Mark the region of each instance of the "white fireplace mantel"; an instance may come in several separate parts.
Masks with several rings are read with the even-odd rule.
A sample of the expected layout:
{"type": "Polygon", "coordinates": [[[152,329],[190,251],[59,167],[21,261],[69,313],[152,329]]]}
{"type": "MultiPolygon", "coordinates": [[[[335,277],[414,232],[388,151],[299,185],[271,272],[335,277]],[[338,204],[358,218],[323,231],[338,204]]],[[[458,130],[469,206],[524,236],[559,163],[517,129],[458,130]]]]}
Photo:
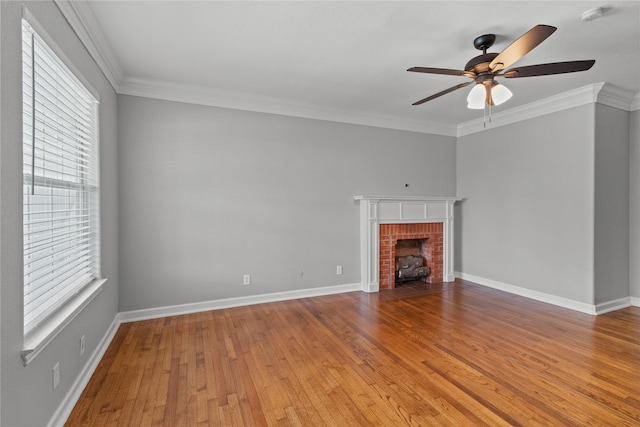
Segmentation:
{"type": "Polygon", "coordinates": [[[455,280],[453,256],[454,203],[460,199],[452,197],[408,196],[368,196],[360,195],[353,198],[360,203],[360,236],[361,258],[361,278],[362,290],[366,292],[379,292],[379,224],[428,223],[443,222],[443,280],[449,282],[455,280]]]}

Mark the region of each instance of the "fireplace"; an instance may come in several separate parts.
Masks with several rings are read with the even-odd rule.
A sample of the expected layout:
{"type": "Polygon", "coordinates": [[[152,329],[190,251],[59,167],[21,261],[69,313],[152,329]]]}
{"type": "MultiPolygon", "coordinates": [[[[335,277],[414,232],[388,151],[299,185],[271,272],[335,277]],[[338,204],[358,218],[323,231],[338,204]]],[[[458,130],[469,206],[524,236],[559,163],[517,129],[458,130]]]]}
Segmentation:
{"type": "Polygon", "coordinates": [[[413,223],[379,224],[379,289],[387,289],[394,288],[398,283],[397,277],[398,257],[409,255],[422,257],[426,265],[430,270],[429,275],[422,280],[431,283],[443,282],[443,222],[436,223],[413,223]]]}
{"type": "Polygon", "coordinates": [[[395,288],[396,245],[399,240],[408,239],[420,239],[430,247],[428,254],[422,255],[430,271],[426,279],[429,283],[450,282],[455,279],[453,271],[453,208],[456,198],[401,196],[356,196],[355,200],[360,202],[361,275],[362,289],[367,292],[376,292],[380,289],[395,288]]]}

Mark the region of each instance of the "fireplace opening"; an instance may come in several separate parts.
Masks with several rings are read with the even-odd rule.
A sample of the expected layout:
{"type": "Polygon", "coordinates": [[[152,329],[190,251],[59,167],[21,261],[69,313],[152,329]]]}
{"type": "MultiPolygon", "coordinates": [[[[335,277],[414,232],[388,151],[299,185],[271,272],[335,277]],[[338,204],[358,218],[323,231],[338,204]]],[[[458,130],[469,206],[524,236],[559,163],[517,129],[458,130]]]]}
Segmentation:
{"type": "Polygon", "coordinates": [[[426,282],[431,271],[428,265],[431,255],[429,238],[421,239],[402,239],[397,241],[395,247],[395,286],[400,285],[404,283],[417,281],[426,282]]]}
{"type": "Polygon", "coordinates": [[[443,222],[435,223],[392,223],[379,225],[379,289],[391,289],[396,286],[395,271],[396,257],[409,255],[420,256],[424,261],[423,266],[428,266],[430,271],[427,276],[419,279],[428,283],[438,283],[443,281],[443,222]],[[400,252],[396,254],[398,242],[409,240],[409,243],[401,243],[400,252]]]}

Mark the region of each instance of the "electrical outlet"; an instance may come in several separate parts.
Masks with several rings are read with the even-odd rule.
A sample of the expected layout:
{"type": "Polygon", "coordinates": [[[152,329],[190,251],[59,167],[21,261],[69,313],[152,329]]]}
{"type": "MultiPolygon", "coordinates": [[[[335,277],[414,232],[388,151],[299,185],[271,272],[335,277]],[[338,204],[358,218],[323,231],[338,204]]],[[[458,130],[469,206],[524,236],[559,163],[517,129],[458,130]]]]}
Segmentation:
{"type": "Polygon", "coordinates": [[[251,283],[251,275],[247,274],[245,274],[243,278],[243,284],[246,285],[250,285],[251,283]]]}
{"type": "Polygon", "coordinates": [[[342,265],[338,265],[336,268],[336,275],[342,275],[343,273],[343,269],[342,265]]]}
{"type": "Polygon", "coordinates": [[[53,389],[56,389],[58,386],[60,381],[60,377],[59,362],[57,362],[54,366],[52,370],[53,389]]]}
{"type": "Polygon", "coordinates": [[[80,353],[81,357],[84,353],[85,351],[85,335],[82,335],[80,338],[80,353]]]}

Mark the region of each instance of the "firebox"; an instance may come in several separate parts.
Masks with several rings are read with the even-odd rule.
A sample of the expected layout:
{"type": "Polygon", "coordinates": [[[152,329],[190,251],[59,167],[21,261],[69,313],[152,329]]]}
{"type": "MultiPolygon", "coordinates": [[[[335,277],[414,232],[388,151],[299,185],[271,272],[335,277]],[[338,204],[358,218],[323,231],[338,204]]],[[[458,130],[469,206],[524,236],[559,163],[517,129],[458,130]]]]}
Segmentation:
{"type": "Polygon", "coordinates": [[[427,282],[427,277],[430,273],[430,269],[427,262],[431,255],[428,238],[422,239],[401,239],[396,242],[395,251],[395,284],[398,285],[406,282],[415,281],[427,282]]]}

